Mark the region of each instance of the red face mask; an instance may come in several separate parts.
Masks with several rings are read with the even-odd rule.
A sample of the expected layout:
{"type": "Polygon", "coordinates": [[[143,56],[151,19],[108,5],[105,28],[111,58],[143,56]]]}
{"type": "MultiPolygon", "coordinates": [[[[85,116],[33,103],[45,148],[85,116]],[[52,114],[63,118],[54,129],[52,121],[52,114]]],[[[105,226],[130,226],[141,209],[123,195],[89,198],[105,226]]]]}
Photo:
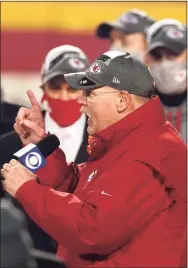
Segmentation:
{"type": "Polygon", "coordinates": [[[79,103],[77,102],[77,98],[76,100],[72,100],[66,101],[60,99],[56,99],[49,97],[45,92],[44,94],[41,101],[41,102],[44,106],[45,102],[47,102],[47,105],[50,115],[57,124],[62,127],[66,127],[71,125],[78,120],[81,115],[80,108],[81,108],[79,103]]]}

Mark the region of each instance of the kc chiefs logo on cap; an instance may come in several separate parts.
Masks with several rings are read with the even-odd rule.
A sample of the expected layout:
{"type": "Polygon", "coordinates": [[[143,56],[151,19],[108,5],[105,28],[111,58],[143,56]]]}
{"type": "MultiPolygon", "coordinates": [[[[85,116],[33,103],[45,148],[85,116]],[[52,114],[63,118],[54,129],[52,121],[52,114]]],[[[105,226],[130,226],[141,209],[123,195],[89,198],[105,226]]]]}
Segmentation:
{"type": "Polygon", "coordinates": [[[85,66],[83,62],[78,58],[70,58],[69,61],[68,61],[71,66],[71,67],[79,69],[83,69],[85,66]]]}
{"type": "Polygon", "coordinates": [[[90,68],[90,70],[89,68],[90,72],[95,73],[100,73],[101,72],[101,68],[99,64],[100,63],[95,62],[90,68]]]}
{"type": "Polygon", "coordinates": [[[175,39],[179,39],[183,38],[184,34],[180,31],[175,29],[169,29],[166,33],[166,35],[170,38],[175,39]]]}

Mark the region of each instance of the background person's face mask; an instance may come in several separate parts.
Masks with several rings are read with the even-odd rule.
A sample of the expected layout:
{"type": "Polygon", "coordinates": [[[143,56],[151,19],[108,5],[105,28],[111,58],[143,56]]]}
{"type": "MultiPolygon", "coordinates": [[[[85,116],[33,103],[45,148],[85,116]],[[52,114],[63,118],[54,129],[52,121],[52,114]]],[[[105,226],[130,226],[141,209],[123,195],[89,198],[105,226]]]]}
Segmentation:
{"type": "Polygon", "coordinates": [[[67,101],[60,99],[55,99],[44,93],[44,94],[41,101],[42,107],[50,113],[50,115],[57,124],[62,127],[66,127],[71,125],[77,121],[80,117],[81,115],[80,108],[81,108],[79,103],[78,103],[77,99],[73,100],[69,100],[67,101]]]}
{"type": "Polygon", "coordinates": [[[187,79],[186,68],[186,64],[184,63],[180,63],[173,61],[165,60],[161,63],[159,63],[153,64],[150,68],[150,69],[155,81],[157,90],[161,93],[167,95],[180,94],[186,91],[187,89],[187,85],[186,83],[187,79]]]}

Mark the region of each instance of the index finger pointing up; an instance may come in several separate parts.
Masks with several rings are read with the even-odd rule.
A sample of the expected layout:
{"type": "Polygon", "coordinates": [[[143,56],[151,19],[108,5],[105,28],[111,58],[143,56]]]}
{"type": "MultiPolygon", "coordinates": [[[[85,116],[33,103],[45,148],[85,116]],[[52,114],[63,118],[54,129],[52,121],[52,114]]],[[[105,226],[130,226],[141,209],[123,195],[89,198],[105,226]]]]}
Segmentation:
{"type": "Polygon", "coordinates": [[[32,109],[34,109],[36,111],[41,111],[40,106],[34,94],[31,90],[27,90],[27,94],[30,100],[31,106],[32,104],[32,109]]]}

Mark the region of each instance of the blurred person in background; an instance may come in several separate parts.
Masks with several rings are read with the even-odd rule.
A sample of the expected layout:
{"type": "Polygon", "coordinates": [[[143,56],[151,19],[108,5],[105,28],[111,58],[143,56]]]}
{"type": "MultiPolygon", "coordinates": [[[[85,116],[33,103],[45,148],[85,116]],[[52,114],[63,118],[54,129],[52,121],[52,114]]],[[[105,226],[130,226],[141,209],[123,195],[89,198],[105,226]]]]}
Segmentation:
{"type": "Polygon", "coordinates": [[[140,10],[134,9],[130,11],[121,15],[116,21],[112,22],[105,22],[100,24],[97,29],[96,32],[97,37],[102,38],[108,38],[110,46],[108,50],[113,50],[123,52],[128,52],[134,57],[143,62],[145,61],[146,49],[146,30],[156,21],[150,17],[144,12],[140,10]]]}
{"type": "Polygon", "coordinates": [[[13,125],[15,121],[15,118],[18,112],[21,107],[22,106],[20,106],[16,104],[10,103],[4,100],[3,99],[3,90],[4,89],[0,88],[0,135],[2,135],[13,130],[13,125]]]}
{"type": "Polygon", "coordinates": [[[87,153],[86,149],[88,138],[87,131],[86,116],[80,113],[80,105],[77,101],[81,94],[81,90],[73,91],[64,78],[64,74],[85,71],[89,65],[87,57],[82,50],[76,47],[68,45],[62,45],[64,46],[57,47],[51,50],[47,55],[44,62],[41,73],[41,77],[42,83],[41,87],[43,91],[42,104],[42,108],[46,110],[45,117],[45,122],[46,130],[56,135],[60,141],[60,148],[66,153],[67,162],[76,161],[77,163],[81,163],[87,159],[87,153]]]}
{"type": "MultiPolygon", "coordinates": [[[[68,85],[64,78],[64,74],[83,71],[87,69],[89,63],[87,58],[83,51],[77,47],[69,45],[64,45],[51,49],[44,60],[41,72],[41,77],[42,83],[41,87],[43,91],[43,96],[41,101],[45,123],[46,131],[52,133],[56,134],[60,141],[60,147],[65,153],[67,162],[73,161],[78,164],[87,161],[88,156],[87,149],[88,140],[86,116],[80,112],[80,106],[77,102],[78,97],[83,93],[80,90],[74,91],[68,85]]],[[[12,131],[0,137],[0,144],[2,153],[0,156],[0,166],[2,167],[4,163],[10,160],[15,152],[22,148],[22,144],[21,140],[16,132],[12,131]]],[[[55,253],[57,248],[57,243],[53,240],[28,217],[28,229],[32,237],[35,247],[42,250],[55,253]]],[[[19,204],[7,194],[7,198],[8,196],[17,207],[19,204]]],[[[55,172],[51,169],[51,173],[55,172]]]]}
{"type": "Polygon", "coordinates": [[[185,142],[187,142],[186,133],[186,127],[187,123],[186,116],[187,87],[186,54],[187,56],[186,33],[186,27],[179,21],[172,19],[164,19],[157,22],[150,27],[148,31],[148,63],[156,84],[156,89],[164,108],[167,120],[171,122],[181,135],[185,142]]]}
{"type": "MultiPolygon", "coordinates": [[[[82,92],[78,90],[74,92],[66,82],[64,78],[65,73],[79,72],[87,69],[89,63],[87,57],[82,50],[74,46],[68,45],[64,45],[51,49],[46,56],[41,71],[41,87],[43,91],[43,96],[41,102],[43,113],[45,120],[46,131],[57,135],[60,141],[60,147],[66,154],[67,162],[75,161],[77,163],[81,163],[87,160],[88,156],[87,151],[88,138],[86,116],[80,113],[80,105],[76,102],[81,93],[82,92]]],[[[13,153],[22,147],[21,141],[15,130],[1,137],[0,141],[4,149],[4,153],[0,158],[0,167],[11,158],[13,153]]],[[[13,124],[14,124],[16,115],[15,113],[13,124]]]]}

